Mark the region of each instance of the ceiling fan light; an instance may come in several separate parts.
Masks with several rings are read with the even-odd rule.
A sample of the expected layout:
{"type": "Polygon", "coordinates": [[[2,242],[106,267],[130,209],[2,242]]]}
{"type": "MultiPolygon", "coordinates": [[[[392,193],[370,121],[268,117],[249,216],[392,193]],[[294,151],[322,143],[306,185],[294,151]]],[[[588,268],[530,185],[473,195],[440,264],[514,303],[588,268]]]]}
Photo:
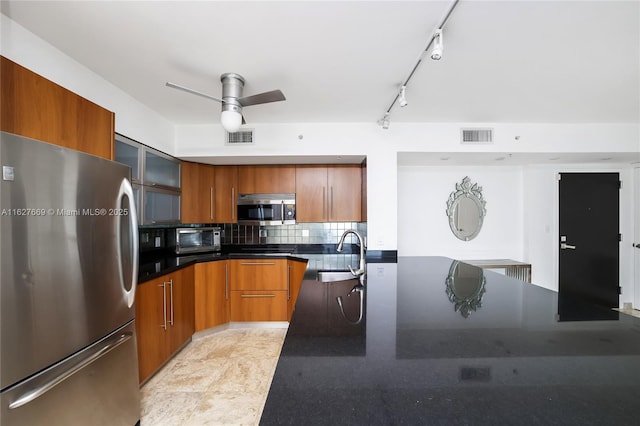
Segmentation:
{"type": "Polygon", "coordinates": [[[221,111],[221,124],[226,131],[230,133],[234,133],[238,131],[242,123],[242,115],[238,112],[229,110],[221,111]]]}

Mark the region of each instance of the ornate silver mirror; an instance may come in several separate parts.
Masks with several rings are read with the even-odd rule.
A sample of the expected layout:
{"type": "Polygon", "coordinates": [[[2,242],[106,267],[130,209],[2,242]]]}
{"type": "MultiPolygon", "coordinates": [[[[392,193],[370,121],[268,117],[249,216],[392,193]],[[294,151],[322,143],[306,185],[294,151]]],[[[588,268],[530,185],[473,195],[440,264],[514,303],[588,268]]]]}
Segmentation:
{"type": "Polygon", "coordinates": [[[454,310],[459,312],[464,318],[468,317],[471,311],[475,311],[482,306],[482,298],[485,292],[485,285],[486,281],[482,269],[459,261],[453,261],[446,279],[446,292],[449,299],[454,305],[454,310]]]}
{"type": "Polygon", "coordinates": [[[456,190],[451,193],[447,202],[447,208],[446,212],[449,219],[449,225],[454,235],[458,238],[464,241],[468,241],[476,237],[481,229],[486,212],[485,203],[482,193],[482,188],[476,183],[472,183],[469,177],[464,177],[461,183],[456,183],[456,190]]]}

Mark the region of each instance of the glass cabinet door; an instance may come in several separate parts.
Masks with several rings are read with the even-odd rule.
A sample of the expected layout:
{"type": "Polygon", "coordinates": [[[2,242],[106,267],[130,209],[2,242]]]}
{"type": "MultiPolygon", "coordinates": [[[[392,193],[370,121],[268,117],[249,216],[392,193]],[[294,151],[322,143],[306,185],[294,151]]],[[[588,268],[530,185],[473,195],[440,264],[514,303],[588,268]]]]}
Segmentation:
{"type": "Polygon", "coordinates": [[[158,154],[149,150],[145,150],[145,168],[144,185],[158,185],[176,188],[180,188],[180,162],[158,154]]]}
{"type": "Polygon", "coordinates": [[[128,143],[126,137],[116,134],[115,141],[115,161],[128,166],[131,168],[131,176],[132,182],[137,183],[141,180],[140,170],[141,154],[141,146],[136,143],[128,143]]]}
{"type": "Polygon", "coordinates": [[[143,210],[144,224],[167,223],[180,223],[180,194],[173,191],[168,191],[156,188],[148,188],[144,187],[144,206],[143,210]]]}

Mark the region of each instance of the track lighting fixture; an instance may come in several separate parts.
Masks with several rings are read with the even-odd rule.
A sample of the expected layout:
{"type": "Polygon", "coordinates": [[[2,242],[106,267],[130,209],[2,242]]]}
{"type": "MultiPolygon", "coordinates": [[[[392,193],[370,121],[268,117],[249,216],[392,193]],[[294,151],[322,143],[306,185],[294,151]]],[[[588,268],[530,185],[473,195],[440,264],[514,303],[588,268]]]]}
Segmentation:
{"type": "Polygon", "coordinates": [[[442,29],[440,28],[435,31],[433,39],[433,46],[432,51],[430,56],[432,60],[439,60],[442,58],[443,50],[443,38],[442,29]]]}
{"type": "Polygon", "coordinates": [[[399,98],[399,103],[400,107],[404,107],[408,105],[408,103],[405,96],[406,87],[404,84],[401,88],[399,98]]]}
{"type": "Polygon", "coordinates": [[[389,128],[390,121],[389,118],[389,113],[385,113],[384,117],[382,119],[378,120],[377,124],[381,126],[385,130],[389,128]]]}
{"type": "Polygon", "coordinates": [[[389,116],[395,104],[398,103],[402,108],[409,104],[406,99],[406,88],[409,82],[416,72],[419,67],[425,60],[428,54],[432,60],[441,60],[443,53],[443,29],[460,0],[453,0],[444,17],[439,24],[434,30],[433,35],[428,41],[426,47],[422,50],[419,58],[402,85],[398,94],[397,93],[385,113],[383,117],[376,122],[384,129],[388,129],[389,125],[389,116]]]}

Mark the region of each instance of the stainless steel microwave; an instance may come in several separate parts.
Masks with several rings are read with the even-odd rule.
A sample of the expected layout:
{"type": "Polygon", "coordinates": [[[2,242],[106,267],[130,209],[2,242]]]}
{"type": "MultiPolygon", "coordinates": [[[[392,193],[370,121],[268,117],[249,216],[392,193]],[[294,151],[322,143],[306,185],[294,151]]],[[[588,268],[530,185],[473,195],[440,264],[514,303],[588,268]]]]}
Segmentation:
{"type": "Polygon", "coordinates": [[[237,216],[239,224],[250,225],[277,225],[296,224],[295,215],[295,194],[240,194],[237,199],[237,216]]]}

